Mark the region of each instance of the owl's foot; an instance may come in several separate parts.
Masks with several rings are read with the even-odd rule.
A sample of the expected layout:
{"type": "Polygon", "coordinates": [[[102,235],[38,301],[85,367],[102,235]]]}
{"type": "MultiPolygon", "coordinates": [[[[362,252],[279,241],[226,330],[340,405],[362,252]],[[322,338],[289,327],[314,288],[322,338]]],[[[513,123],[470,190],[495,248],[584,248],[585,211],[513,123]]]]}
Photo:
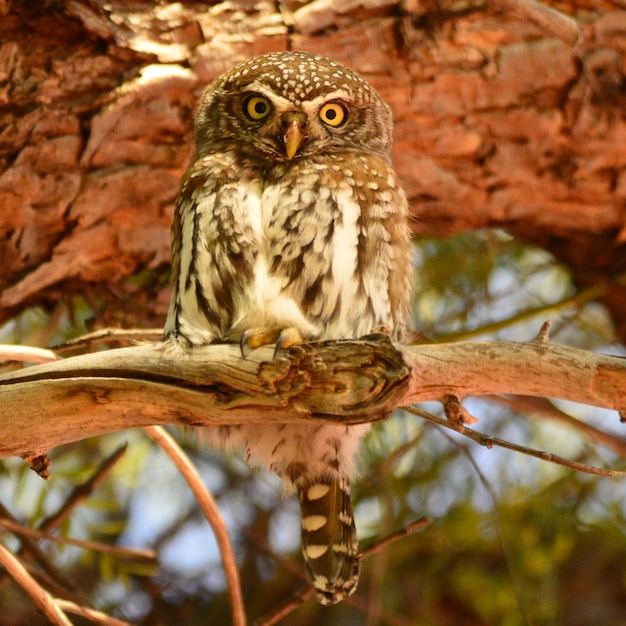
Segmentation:
{"type": "Polygon", "coordinates": [[[289,327],[282,330],[276,342],[273,358],[275,359],[279,350],[282,349],[287,349],[296,344],[304,342],[304,337],[299,329],[295,327],[289,327]]]}
{"type": "Polygon", "coordinates": [[[375,335],[381,334],[384,335],[391,336],[392,332],[391,328],[387,325],[383,324],[373,328],[370,334],[375,335]]]}
{"type": "Polygon", "coordinates": [[[275,343],[280,335],[280,329],[252,328],[245,331],[242,335],[240,341],[240,347],[242,358],[245,358],[254,349],[264,345],[275,343]]]}
{"type": "Polygon", "coordinates": [[[295,327],[289,327],[284,329],[274,328],[270,329],[264,328],[254,328],[246,330],[242,335],[240,341],[240,348],[242,356],[244,360],[251,350],[261,346],[275,343],[274,359],[279,349],[286,349],[305,340],[300,330],[295,327]]]}

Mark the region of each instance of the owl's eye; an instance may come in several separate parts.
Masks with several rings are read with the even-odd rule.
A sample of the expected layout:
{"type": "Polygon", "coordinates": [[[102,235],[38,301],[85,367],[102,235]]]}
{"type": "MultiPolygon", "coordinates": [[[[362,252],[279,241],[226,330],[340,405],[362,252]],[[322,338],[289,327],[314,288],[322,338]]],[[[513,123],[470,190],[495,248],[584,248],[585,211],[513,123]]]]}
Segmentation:
{"type": "Polygon", "coordinates": [[[270,113],[272,109],[271,103],[266,97],[258,95],[253,95],[244,102],[244,112],[252,121],[259,121],[267,117],[270,113]]]}
{"type": "Polygon", "coordinates": [[[326,124],[333,127],[339,127],[346,121],[348,112],[345,106],[337,102],[329,102],[321,107],[319,111],[319,118],[326,124]]]}

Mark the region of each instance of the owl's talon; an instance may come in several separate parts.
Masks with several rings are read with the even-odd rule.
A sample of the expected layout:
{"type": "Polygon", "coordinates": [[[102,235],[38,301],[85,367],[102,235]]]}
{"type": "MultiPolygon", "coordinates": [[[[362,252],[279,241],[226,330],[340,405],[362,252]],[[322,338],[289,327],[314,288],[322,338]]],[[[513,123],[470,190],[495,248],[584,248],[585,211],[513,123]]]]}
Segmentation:
{"type": "Polygon", "coordinates": [[[371,332],[364,336],[358,339],[366,340],[384,342],[390,342],[392,335],[392,331],[390,327],[386,325],[381,325],[372,329],[371,332]]]}
{"type": "Polygon", "coordinates": [[[247,355],[246,352],[249,352],[253,349],[249,345],[247,336],[249,331],[245,331],[242,335],[239,342],[240,350],[242,358],[245,360],[247,355]]]}
{"type": "Polygon", "coordinates": [[[245,331],[242,335],[240,341],[240,347],[242,358],[246,359],[247,355],[254,349],[264,345],[274,343],[280,335],[280,329],[251,328],[245,331]]]}
{"type": "Polygon", "coordinates": [[[299,329],[295,327],[289,327],[282,330],[276,341],[276,344],[273,356],[274,360],[276,358],[279,350],[288,348],[296,344],[304,342],[304,337],[299,329]]]}
{"type": "Polygon", "coordinates": [[[385,324],[381,324],[381,325],[374,327],[371,332],[371,333],[368,334],[376,335],[383,334],[381,335],[391,336],[392,332],[392,331],[391,327],[385,324]]]}

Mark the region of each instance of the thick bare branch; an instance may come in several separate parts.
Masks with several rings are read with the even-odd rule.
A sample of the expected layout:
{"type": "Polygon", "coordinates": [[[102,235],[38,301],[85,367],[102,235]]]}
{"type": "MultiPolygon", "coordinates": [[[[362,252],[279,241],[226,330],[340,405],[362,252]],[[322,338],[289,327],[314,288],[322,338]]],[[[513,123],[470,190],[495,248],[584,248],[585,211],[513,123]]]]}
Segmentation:
{"type": "Polygon", "coordinates": [[[177,344],[154,344],[99,352],[39,365],[0,376],[0,397],[3,409],[0,457],[40,454],[57,445],[108,432],[159,424],[198,425],[232,424],[243,422],[292,422],[322,419],[350,423],[385,419],[396,407],[420,402],[481,395],[510,394],[559,398],[621,411],[626,405],[626,361],[621,358],[587,352],[543,342],[518,343],[480,342],[402,347],[374,337],[363,340],[302,344],[272,360],[272,347],[259,348],[244,361],[235,345],[215,345],[187,350],[177,344]]]}

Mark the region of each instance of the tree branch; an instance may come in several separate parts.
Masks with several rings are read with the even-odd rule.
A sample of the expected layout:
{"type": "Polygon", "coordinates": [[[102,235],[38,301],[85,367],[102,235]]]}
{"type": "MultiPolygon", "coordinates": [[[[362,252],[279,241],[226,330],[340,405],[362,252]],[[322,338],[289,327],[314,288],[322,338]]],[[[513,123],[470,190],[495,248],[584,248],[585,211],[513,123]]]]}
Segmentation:
{"type": "Polygon", "coordinates": [[[184,478],[194,495],[213,531],[217,542],[223,563],[225,575],[229,592],[233,626],[245,626],[246,620],[239,576],[235,556],[227,529],[216,503],[211,494],[204,485],[197,469],[171,436],[163,429],[159,427],[147,427],[145,432],[170,458],[184,478]]]}
{"type": "Polygon", "coordinates": [[[526,343],[480,342],[400,347],[376,335],[360,340],[299,344],[272,360],[272,347],[257,348],[246,360],[242,359],[237,346],[226,344],[186,349],[173,342],[130,347],[73,357],[9,373],[0,377],[0,397],[3,407],[0,457],[15,455],[33,457],[58,445],[108,432],[160,424],[202,426],[248,422],[304,422],[317,419],[348,423],[383,420],[397,407],[421,402],[481,395],[506,394],[559,398],[616,410],[626,409],[626,360],[538,341],[526,343]]]}
{"type": "Polygon", "coordinates": [[[587,465],[566,459],[549,452],[534,449],[484,434],[469,428],[456,421],[442,418],[417,408],[405,407],[405,410],[428,421],[457,432],[479,444],[487,448],[500,447],[518,452],[552,463],[573,469],[577,471],[599,476],[625,478],[626,474],[624,471],[604,469],[587,465]]]}
{"type": "Polygon", "coordinates": [[[7,548],[0,544],[0,563],[14,579],[31,597],[35,603],[52,625],[60,626],[73,626],[61,609],[56,605],[53,597],[37,583],[20,562],[7,548]]]}

